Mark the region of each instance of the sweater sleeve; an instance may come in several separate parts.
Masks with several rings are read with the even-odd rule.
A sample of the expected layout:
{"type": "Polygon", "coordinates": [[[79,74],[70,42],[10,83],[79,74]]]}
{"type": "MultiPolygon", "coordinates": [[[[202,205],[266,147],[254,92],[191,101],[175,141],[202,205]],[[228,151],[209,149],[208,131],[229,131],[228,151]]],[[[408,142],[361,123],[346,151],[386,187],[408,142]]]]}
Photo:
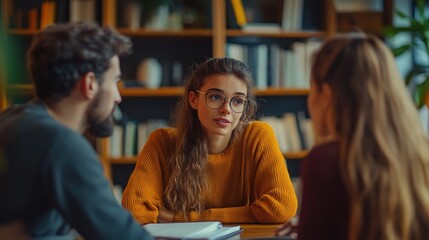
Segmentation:
{"type": "Polygon", "coordinates": [[[80,135],[74,134],[61,134],[49,149],[48,158],[49,159],[44,167],[44,173],[43,190],[47,199],[52,205],[56,207],[66,221],[70,223],[85,239],[152,239],[149,234],[136,223],[130,214],[121,207],[114,197],[107,180],[105,179],[101,165],[94,151],[90,146],[80,135]]]}
{"type": "Polygon", "coordinates": [[[122,201],[122,205],[130,211],[136,220],[142,224],[157,222],[158,214],[158,209],[162,206],[163,182],[163,175],[161,163],[165,157],[163,151],[159,146],[163,145],[165,149],[169,145],[161,140],[162,130],[156,130],[149,136],[148,140],[139,155],[135,168],[130,177],[127,185],[123,193],[122,201]]]}
{"type": "Polygon", "coordinates": [[[263,223],[282,223],[286,222],[293,217],[296,213],[298,203],[296,195],[286,167],[286,162],[283,155],[280,150],[276,137],[273,130],[270,125],[260,122],[255,122],[254,130],[249,132],[248,140],[250,149],[246,150],[251,153],[247,158],[253,158],[254,163],[254,180],[253,191],[256,199],[251,205],[251,210],[258,222],[263,223]]]}

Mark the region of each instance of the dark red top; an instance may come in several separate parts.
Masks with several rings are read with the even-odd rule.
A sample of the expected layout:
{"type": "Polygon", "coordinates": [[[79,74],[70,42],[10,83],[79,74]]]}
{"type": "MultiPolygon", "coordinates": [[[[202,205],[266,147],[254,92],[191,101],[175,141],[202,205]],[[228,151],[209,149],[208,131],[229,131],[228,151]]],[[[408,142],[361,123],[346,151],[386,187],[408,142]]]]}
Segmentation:
{"type": "Polygon", "coordinates": [[[349,210],[349,206],[348,197],[344,182],[341,176],[339,166],[339,142],[330,142],[314,147],[303,161],[301,168],[301,173],[303,184],[303,189],[302,202],[298,232],[298,239],[303,240],[307,239],[312,240],[316,239],[320,240],[327,239],[331,240],[340,239],[347,239],[347,233],[349,210]]]}

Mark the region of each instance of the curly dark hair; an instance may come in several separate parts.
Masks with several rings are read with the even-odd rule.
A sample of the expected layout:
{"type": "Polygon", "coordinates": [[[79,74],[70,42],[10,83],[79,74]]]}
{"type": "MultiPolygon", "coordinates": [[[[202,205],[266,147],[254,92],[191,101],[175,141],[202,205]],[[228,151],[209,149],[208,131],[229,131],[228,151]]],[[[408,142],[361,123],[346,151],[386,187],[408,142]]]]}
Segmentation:
{"type": "Polygon", "coordinates": [[[36,96],[40,99],[46,102],[55,102],[68,95],[75,86],[81,76],[89,72],[93,72],[100,83],[103,79],[103,74],[110,66],[110,61],[112,57],[116,55],[121,56],[131,52],[131,42],[129,38],[121,35],[112,29],[107,27],[100,27],[94,23],[68,23],[66,24],[58,24],[47,27],[35,36],[31,45],[27,53],[27,67],[35,87],[36,96]]]}

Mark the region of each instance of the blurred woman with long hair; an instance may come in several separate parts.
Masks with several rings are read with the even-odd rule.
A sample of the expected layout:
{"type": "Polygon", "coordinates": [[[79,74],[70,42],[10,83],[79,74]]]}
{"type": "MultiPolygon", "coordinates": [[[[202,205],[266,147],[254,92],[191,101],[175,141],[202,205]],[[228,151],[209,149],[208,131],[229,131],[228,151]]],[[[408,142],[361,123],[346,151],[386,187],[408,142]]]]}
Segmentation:
{"type": "Polygon", "coordinates": [[[302,166],[303,188],[302,202],[298,230],[298,239],[360,239],[371,240],[394,239],[429,239],[429,160],[428,139],[424,132],[415,107],[398,72],[393,55],[380,39],[360,33],[338,36],[326,41],[314,55],[312,69],[311,89],[308,101],[309,110],[320,143],[312,149],[302,166]]]}

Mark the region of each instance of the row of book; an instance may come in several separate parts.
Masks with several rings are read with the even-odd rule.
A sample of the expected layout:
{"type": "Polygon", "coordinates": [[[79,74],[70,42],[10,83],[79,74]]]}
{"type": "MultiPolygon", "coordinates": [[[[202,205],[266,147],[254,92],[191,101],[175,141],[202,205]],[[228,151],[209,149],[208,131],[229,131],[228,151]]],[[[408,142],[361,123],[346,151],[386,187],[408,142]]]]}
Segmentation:
{"type": "Polygon", "coordinates": [[[11,2],[12,4],[8,5],[10,15],[7,17],[8,27],[13,28],[40,29],[54,23],[86,21],[95,22],[96,20],[96,0],[60,0],[56,1],[52,0],[46,1],[19,1],[11,2]]]}
{"type": "Polygon", "coordinates": [[[309,88],[309,83],[311,68],[311,57],[313,53],[320,45],[320,40],[312,39],[304,42],[295,42],[292,44],[290,49],[285,49],[276,44],[267,45],[267,44],[248,45],[232,43],[227,43],[227,56],[241,61],[251,68],[255,77],[255,84],[257,88],[262,89],[269,87],[282,88],[309,88]]]}
{"type": "MultiPolygon", "coordinates": [[[[276,88],[307,89],[311,86],[309,84],[311,68],[311,57],[315,50],[319,48],[321,41],[317,39],[309,39],[305,41],[292,43],[289,48],[284,48],[277,44],[249,44],[227,43],[226,48],[226,56],[232,58],[239,60],[246,64],[251,70],[253,74],[255,82],[255,86],[259,89],[264,89],[269,87],[276,88]]],[[[144,58],[137,67],[134,81],[127,81],[125,86],[130,87],[134,86],[138,87],[157,88],[163,86],[180,86],[184,84],[184,74],[186,69],[180,61],[163,60],[154,58],[144,58]]]]}
{"type": "Polygon", "coordinates": [[[206,12],[209,9],[206,9],[208,2],[202,1],[190,4],[186,1],[166,1],[148,0],[144,1],[122,0],[121,4],[117,4],[117,19],[118,27],[132,29],[141,29],[141,28],[157,30],[167,30],[165,29],[179,30],[185,28],[204,28],[208,27],[208,19],[206,12]]]}
{"type": "Polygon", "coordinates": [[[289,0],[267,1],[255,1],[235,0],[231,0],[230,8],[228,16],[228,28],[240,28],[246,31],[268,31],[272,32],[287,31],[301,31],[304,29],[314,29],[314,24],[308,24],[303,16],[306,15],[306,19],[310,13],[312,18],[315,17],[313,13],[307,10],[317,7],[313,4],[314,0],[289,0]]]}
{"type": "Polygon", "coordinates": [[[147,140],[151,132],[159,128],[168,127],[168,122],[163,119],[151,119],[145,122],[128,121],[121,125],[114,125],[113,132],[110,138],[109,147],[109,151],[110,157],[114,158],[118,158],[123,156],[127,157],[131,157],[136,156],[143,147],[147,140]]]}
{"type": "Polygon", "coordinates": [[[282,25],[282,29],[288,31],[298,31],[302,30],[302,24],[303,12],[304,0],[284,0],[283,3],[283,10],[282,25]]]}
{"type": "MultiPolygon", "coordinates": [[[[250,68],[254,76],[255,84],[258,89],[264,89],[270,87],[277,88],[308,89],[311,69],[311,57],[314,51],[318,49],[321,43],[320,39],[309,39],[305,41],[294,42],[286,48],[282,45],[276,43],[270,44],[259,44],[227,43],[226,48],[226,56],[232,58],[242,61],[250,68]]],[[[138,87],[157,88],[163,86],[182,86],[184,83],[184,75],[188,67],[179,61],[173,61],[166,59],[144,58],[137,66],[133,79],[125,83],[125,87],[138,87]]]]}
{"type": "MultiPolygon", "coordinates": [[[[270,116],[263,117],[259,120],[269,123],[275,131],[276,135],[281,151],[285,153],[290,152],[297,152],[311,148],[314,142],[313,130],[311,120],[306,118],[304,112],[299,112],[297,113],[285,113],[281,118],[270,116]]],[[[161,119],[151,119],[145,122],[128,121],[121,125],[115,125],[110,140],[110,148],[109,153],[111,158],[118,158],[123,156],[128,157],[132,157],[137,155],[139,151],[143,148],[151,132],[159,128],[168,127],[168,121],[161,119]]]]}
{"type": "Polygon", "coordinates": [[[304,150],[309,149],[313,146],[315,142],[315,138],[313,126],[311,119],[305,117],[305,113],[301,111],[296,113],[284,113],[281,117],[271,116],[265,116],[260,118],[260,120],[266,122],[271,125],[274,130],[281,151],[285,153],[290,152],[298,152],[304,150]]]}

